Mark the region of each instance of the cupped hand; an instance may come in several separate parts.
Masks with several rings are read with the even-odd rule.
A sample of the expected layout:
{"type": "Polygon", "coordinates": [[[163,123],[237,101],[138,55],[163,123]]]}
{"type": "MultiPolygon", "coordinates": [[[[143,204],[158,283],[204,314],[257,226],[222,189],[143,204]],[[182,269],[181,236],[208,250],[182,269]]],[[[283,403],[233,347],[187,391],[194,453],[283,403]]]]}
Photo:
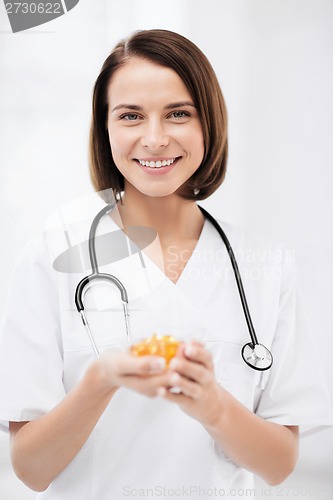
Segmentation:
{"type": "Polygon", "coordinates": [[[168,373],[168,387],[162,386],[158,389],[158,395],[171,402],[177,403],[183,411],[202,423],[204,425],[211,425],[219,416],[223,408],[223,397],[224,389],[217,383],[214,373],[213,361],[210,352],[206,350],[202,344],[198,342],[192,342],[187,344],[182,344],[179,348],[177,354],[170,363],[168,373]]]}
{"type": "Polygon", "coordinates": [[[153,397],[157,396],[158,388],[167,386],[168,382],[168,373],[165,369],[165,361],[163,358],[154,356],[135,356],[128,352],[116,349],[107,349],[96,361],[101,371],[103,383],[107,385],[110,389],[116,389],[120,387],[125,387],[136,391],[149,397],[153,397]]]}

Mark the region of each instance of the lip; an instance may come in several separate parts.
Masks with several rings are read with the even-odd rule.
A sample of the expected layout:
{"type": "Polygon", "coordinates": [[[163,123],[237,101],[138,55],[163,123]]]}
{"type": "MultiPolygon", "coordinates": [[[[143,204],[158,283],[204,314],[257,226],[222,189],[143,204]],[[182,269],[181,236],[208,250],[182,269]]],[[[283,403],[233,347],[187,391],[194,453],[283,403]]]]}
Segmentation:
{"type": "Polygon", "coordinates": [[[141,165],[138,159],[134,160],[136,164],[140,167],[143,172],[149,175],[163,175],[171,171],[175,166],[181,158],[179,155],[178,157],[174,157],[154,158],[140,158],[140,160],[145,161],[157,161],[170,160],[174,158],[175,158],[174,162],[168,166],[154,167],[155,168],[148,167],[141,165]]]}

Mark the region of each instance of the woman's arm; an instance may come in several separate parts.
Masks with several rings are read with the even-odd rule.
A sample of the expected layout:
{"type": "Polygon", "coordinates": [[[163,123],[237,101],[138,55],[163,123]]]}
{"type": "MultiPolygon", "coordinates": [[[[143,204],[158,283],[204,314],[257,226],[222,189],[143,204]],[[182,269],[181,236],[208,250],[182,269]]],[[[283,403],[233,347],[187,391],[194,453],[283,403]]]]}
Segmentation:
{"type": "Polygon", "coordinates": [[[298,456],[298,426],[285,426],[264,420],[254,414],[228,393],[222,397],[223,412],[211,422],[204,425],[213,438],[223,449],[226,454],[237,464],[259,475],[269,484],[273,486],[281,483],[293,472],[298,456]]]}
{"type": "Polygon", "coordinates": [[[170,386],[176,386],[181,390],[181,394],[174,394],[162,387],[158,391],[160,396],[177,403],[188,414],[202,423],[205,428],[230,459],[240,466],[252,471],[263,478],[268,484],[275,485],[281,483],[294,469],[298,455],[298,428],[294,426],[285,426],[266,421],[255,415],[224,389],[215,380],[212,360],[210,353],[199,344],[195,344],[181,347],[176,358],[170,364],[171,369],[169,382],[170,386]]]}
{"type": "Polygon", "coordinates": [[[17,475],[27,486],[36,491],[44,491],[50,484],[65,468],[69,464],[85,443],[117,389],[121,386],[126,386],[149,396],[156,396],[157,388],[166,383],[167,372],[161,371],[164,367],[163,362],[160,358],[148,357],[137,358],[126,353],[109,350],[89,366],[83,378],[53,410],[39,418],[29,422],[10,422],[11,448],[11,457],[14,470],[17,475]]]}

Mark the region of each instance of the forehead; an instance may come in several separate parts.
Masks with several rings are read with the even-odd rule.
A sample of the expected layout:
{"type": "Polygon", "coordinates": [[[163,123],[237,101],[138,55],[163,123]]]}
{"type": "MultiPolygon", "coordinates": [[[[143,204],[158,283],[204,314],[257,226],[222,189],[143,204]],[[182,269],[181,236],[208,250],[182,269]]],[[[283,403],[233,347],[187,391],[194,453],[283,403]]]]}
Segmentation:
{"type": "Polygon", "coordinates": [[[181,100],[192,100],[189,91],[181,78],[173,69],[159,65],[146,59],[140,58],[131,58],[113,74],[112,78],[108,86],[108,101],[111,109],[120,103],[142,104],[157,101],[169,102],[181,100]]]}

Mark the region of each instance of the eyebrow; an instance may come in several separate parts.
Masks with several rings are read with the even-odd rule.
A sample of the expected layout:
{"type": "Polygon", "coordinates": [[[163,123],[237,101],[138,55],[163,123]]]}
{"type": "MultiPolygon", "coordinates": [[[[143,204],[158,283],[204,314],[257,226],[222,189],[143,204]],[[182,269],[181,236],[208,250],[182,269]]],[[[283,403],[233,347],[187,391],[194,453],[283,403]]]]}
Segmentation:
{"type": "MultiPolygon", "coordinates": [[[[194,103],[191,101],[179,101],[181,102],[177,102],[171,103],[169,104],[164,107],[165,110],[179,108],[187,106],[195,107],[194,103]]],[[[122,103],[113,108],[112,111],[113,112],[120,109],[128,109],[134,111],[142,111],[143,109],[142,107],[137,105],[131,104],[122,103]]]]}

